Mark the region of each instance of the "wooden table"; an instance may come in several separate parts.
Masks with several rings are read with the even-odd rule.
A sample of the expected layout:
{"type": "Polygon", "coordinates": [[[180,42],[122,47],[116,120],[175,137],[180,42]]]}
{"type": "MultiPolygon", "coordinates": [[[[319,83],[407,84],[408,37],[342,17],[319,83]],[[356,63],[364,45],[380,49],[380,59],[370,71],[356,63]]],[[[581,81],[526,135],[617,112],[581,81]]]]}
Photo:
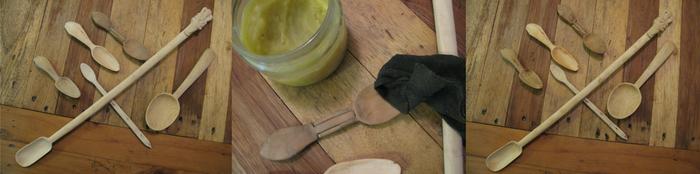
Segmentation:
{"type": "MultiPolygon", "coordinates": [[[[164,172],[223,173],[321,173],[333,163],[362,158],[386,158],[396,161],[409,173],[439,173],[442,169],[442,151],[439,116],[427,106],[422,106],[411,113],[379,126],[354,125],[316,143],[292,160],[277,162],[262,159],[258,154],[260,146],[267,136],[279,128],[312,122],[348,106],[359,90],[372,83],[382,65],[395,54],[434,54],[436,50],[431,2],[427,0],[390,0],[368,1],[343,0],[342,4],[349,35],[347,54],[339,69],[329,78],[315,85],[304,87],[288,87],[268,80],[251,68],[232,49],[231,42],[232,0],[107,0],[103,1],[83,0],[52,1],[35,0],[31,1],[0,1],[0,104],[0,135],[1,149],[0,173],[160,173],[164,172]],[[181,113],[177,121],[164,132],[145,132],[153,144],[153,149],[148,150],[134,137],[111,108],[107,107],[66,137],[56,143],[53,151],[30,168],[21,168],[14,161],[14,152],[37,137],[49,135],[85,109],[100,96],[80,74],[78,65],[84,62],[94,68],[99,67],[91,58],[88,49],[64,31],[63,24],[69,20],[82,24],[90,38],[98,45],[103,45],[120,60],[121,71],[114,73],[102,68],[97,70],[99,82],[109,90],[142,64],[126,56],[115,39],[96,27],[89,18],[90,11],[100,11],[111,17],[117,29],[129,38],[141,41],[152,51],[159,49],[179,32],[203,6],[213,10],[214,20],[200,31],[192,36],[139,81],[115,99],[141,129],[145,130],[144,113],[150,99],[161,92],[171,92],[180,84],[205,49],[210,47],[220,56],[181,98],[181,113]],[[80,99],[71,99],[57,92],[49,76],[33,67],[32,58],[39,55],[47,57],[59,73],[72,79],[82,91],[80,99]]],[[[465,1],[454,0],[455,16],[460,48],[464,49],[465,1]]]]}
{"type": "Polygon", "coordinates": [[[700,37],[697,33],[700,5],[697,1],[679,0],[643,1],[619,0],[613,1],[537,0],[511,1],[467,0],[467,39],[468,95],[467,114],[468,124],[467,159],[468,168],[486,172],[483,159],[507,141],[520,139],[527,132],[519,130],[531,130],[555,111],[574,95],[549,74],[550,56],[548,50],[527,34],[524,29],[527,22],[540,24],[553,42],[568,49],[580,64],[579,72],[567,72],[568,79],[580,89],[593,79],[651,26],[660,11],[667,9],[674,13],[674,21],[666,31],[643,48],[619,71],[588,97],[600,108],[605,109],[607,96],[618,82],[635,82],[664,42],[673,42],[679,48],[648,82],[642,86],[643,100],[641,107],[629,118],[615,121],[629,137],[628,141],[621,140],[588,108],[581,104],[547,131],[548,135],[541,137],[526,147],[521,157],[510,167],[505,169],[503,173],[516,172],[539,173],[555,172],[638,173],[700,173],[700,120],[699,107],[700,81],[696,80],[700,72],[700,61],[697,57],[700,37]],[[584,49],[581,38],[557,16],[556,7],[560,3],[571,7],[584,28],[609,38],[607,54],[601,55],[591,54],[584,49]],[[513,68],[502,59],[498,51],[503,48],[511,48],[518,52],[520,61],[540,76],[546,85],[541,91],[531,90],[519,81],[513,68]]]}

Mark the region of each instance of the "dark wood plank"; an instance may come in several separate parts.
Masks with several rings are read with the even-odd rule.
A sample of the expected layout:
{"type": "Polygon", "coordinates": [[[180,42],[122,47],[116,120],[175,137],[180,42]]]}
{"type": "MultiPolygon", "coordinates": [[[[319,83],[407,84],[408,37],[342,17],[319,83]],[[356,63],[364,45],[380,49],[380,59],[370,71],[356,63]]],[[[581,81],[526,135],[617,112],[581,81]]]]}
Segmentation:
{"type": "MultiPolygon", "coordinates": [[[[201,116],[207,74],[205,71],[195,82],[179,99],[181,108],[179,118],[165,131],[169,134],[175,134],[190,137],[197,137],[199,132],[199,127],[201,116]]],[[[182,44],[178,50],[177,62],[176,67],[174,85],[173,91],[177,89],[188,74],[204,51],[209,47],[211,38],[211,23],[191,36],[182,44]]],[[[191,18],[195,15],[200,12],[203,6],[213,10],[213,0],[198,0],[194,1],[185,1],[182,14],[181,21],[182,29],[189,25],[191,18]]]]}
{"type": "Polygon", "coordinates": [[[210,173],[231,173],[231,149],[229,144],[201,141],[195,139],[161,134],[145,134],[153,144],[153,148],[149,149],[143,146],[134,136],[129,129],[107,125],[88,122],[81,125],[61,139],[54,143],[53,150],[32,166],[28,168],[22,168],[14,161],[14,153],[25,144],[40,136],[48,136],[71,120],[70,118],[17,108],[0,105],[0,129],[2,133],[0,134],[2,157],[0,171],[11,173],[22,173],[27,170],[38,170],[55,172],[64,171],[82,173],[110,173],[165,172],[169,171],[174,172],[182,171],[187,172],[210,173]],[[135,170],[118,172],[130,168],[135,170]]]}
{"type": "MultiPolygon", "coordinates": [[[[512,85],[510,103],[508,112],[508,116],[505,121],[508,127],[528,130],[533,128],[539,124],[541,117],[544,94],[542,91],[547,90],[545,86],[542,90],[533,90],[519,81],[519,78],[514,77],[513,80],[516,85],[512,85]]],[[[549,50],[538,41],[531,37],[523,29],[522,40],[520,45],[518,58],[524,66],[537,73],[545,84],[547,84],[549,66],[551,61],[549,50]]],[[[556,24],[557,20],[556,11],[556,5],[560,2],[557,0],[551,0],[545,1],[535,0],[530,3],[530,8],[528,12],[527,23],[535,23],[540,25],[548,35],[550,39],[555,38],[556,24]]]]}
{"type": "MultiPolygon", "coordinates": [[[[637,111],[629,117],[620,121],[621,129],[627,133],[629,138],[627,142],[642,144],[648,144],[650,135],[649,130],[651,119],[654,89],[654,78],[653,76],[641,87],[642,97],[642,103],[637,111]]],[[[629,3],[629,10],[627,36],[627,47],[631,46],[634,42],[652,26],[654,20],[658,15],[658,1],[640,1],[629,3]]],[[[637,52],[635,56],[625,64],[624,69],[623,81],[626,82],[634,83],[642,73],[646,69],[656,53],[657,45],[656,39],[654,39],[637,52]]]]}
{"type": "MultiPolygon", "coordinates": [[[[93,98],[96,92],[96,88],[82,76],[79,66],[82,62],[88,65],[94,70],[98,70],[100,67],[92,58],[89,48],[76,39],[71,39],[63,73],[63,75],[73,80],[77,86],[81,89],[81,97],[77,99],[59,97],[56,109],[56,114],[70,117],[74,117],[90,106],[93,102],[93,98]]],[[[107,34],[105,31],[97,27],[92,21],[90,17],[91,12],[96,11],[101,12],[109,16],[111,11],[112,1],[110,0],[102,1],[82,0],[79,9],[78,13],[74,21],[81,24],[90,39],[97,45],[104,45],[107,34]]],[[[95,71],[97,77],[100,71],[95,71]]]]}
{"type": "MultiPolygon", "coordinates": [[[[454,20],[457,36],[458,52],[460,57],[465,57],[465,53],[466,45],[465,41],[466,37],[466,0],[452,0],[454,20]]],[[[434,31],[434,18],[433,14],[432,1],[428,0],[400,0],[408,7],[424,22],[434,31]]]]}
{"type": "MultiPolygon", "coordinates": [[[[540,166],[563,170],[569,172],[594,173],[700,173],[700,152],[667,148],[651,147],[644,145],[629,144],[555,135],[543,134],[524,148],[522,155],[512,163],[517,165],[540,166]]],[[[517,140],[523,137],[528,131],[513,129],[469,122],[467,126],[467,136],[474,141],[467,141],[467,155],[485,157],[508,141],[517,140]]]]}
{"type": "Polygon", "coordinates": [[[697,30],[700,26],[697,19],[700,14],[700,1],[683,1],[682,8],[682,14],[675,15],[682,15],[681,33],[680,72],[680,76],[678,101],[679,105],[677,121],[677,127],[676,148],[685,149],[700,150],[700,100],[697,99],[700,97],[700,80],[697,79],[700,75],[700,60],[697,55],[700,55],[700,51],[697,47],[700,43],[700,35],[698,35],[697,30]]]}

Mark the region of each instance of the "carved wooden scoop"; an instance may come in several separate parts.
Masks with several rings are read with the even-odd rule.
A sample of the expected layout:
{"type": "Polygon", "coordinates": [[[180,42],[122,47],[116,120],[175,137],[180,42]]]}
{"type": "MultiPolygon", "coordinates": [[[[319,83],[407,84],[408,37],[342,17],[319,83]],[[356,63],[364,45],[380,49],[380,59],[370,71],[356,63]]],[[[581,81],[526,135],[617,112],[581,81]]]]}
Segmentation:
{"type": "Polygon", "coordinates": [[[307,146],[315,141],[319,138],[330,134],[340,129],[357,121],[370,125],[374,125],[384,123],[396,117],[400,112],[383,99],[373,87],[369,86],[360,92],[353,103],[352,108],[337,113],[333,116],[326,118],[314,123],[280,129],[271,134],[262,146],[260,153],[264,158],[272,160],[283,160],[288,159],[301,151],[307,146]]]}

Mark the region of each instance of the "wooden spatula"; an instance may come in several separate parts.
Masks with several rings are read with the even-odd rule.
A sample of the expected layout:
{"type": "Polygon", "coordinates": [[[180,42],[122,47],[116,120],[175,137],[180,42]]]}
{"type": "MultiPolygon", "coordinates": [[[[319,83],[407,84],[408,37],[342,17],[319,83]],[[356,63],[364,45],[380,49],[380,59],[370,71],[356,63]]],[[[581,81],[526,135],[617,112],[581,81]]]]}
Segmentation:
{"type": "Polygon", "coordinates": [[[374,125],[384,123],[396,117],[400,112],[383,99],[373,87],[369,86],[360,92],[353,103],[352,108],[337,113],[333,116],[324,119],[314,123],[280,129],[270,135],[262,146],[260,153],[264,158],[272,160],[282,160],[289,159],[319,138],[332,133],[340,129],[357,121],[370,125],[374,125]]]}

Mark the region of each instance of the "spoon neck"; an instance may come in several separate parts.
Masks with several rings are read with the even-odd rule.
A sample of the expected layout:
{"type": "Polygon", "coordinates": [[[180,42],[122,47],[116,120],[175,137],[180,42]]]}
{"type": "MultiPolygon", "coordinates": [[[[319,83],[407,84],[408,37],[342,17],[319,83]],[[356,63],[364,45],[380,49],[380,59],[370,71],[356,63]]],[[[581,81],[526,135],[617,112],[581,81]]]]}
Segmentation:
{"type": "Polygon", "coordinates": [[[332,133],[356,121],[355,114],[353,110],[349,109],[346,109],[335,113],[333,116],[327,117],[317,122],[313,123],[313,130],[317,133],[319,138],[332,133]]]}
{"type": "Polygon", "coordinates": [[[107,29],[110,34],[119,42],[123,45],[126,41],[126,38],[118,32],[112,27],[111,27],[107,29]]]}

